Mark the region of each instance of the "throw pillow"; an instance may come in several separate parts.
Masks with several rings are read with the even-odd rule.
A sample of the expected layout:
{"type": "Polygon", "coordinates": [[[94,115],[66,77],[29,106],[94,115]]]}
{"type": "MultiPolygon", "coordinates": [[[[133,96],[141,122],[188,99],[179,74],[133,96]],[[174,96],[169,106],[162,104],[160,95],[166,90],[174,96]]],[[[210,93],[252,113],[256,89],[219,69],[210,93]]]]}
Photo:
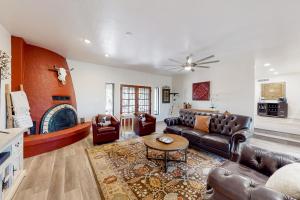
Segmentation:
{"type": "Polygon", "coordinates": [[[145,114],[140,114],[139,119],[143,122],[147,121],[146,120],[145,114]]]}
{"type": "Polygon", "coordinates": [[[268,180],[265,186],[276,191],[280,192],[296,199],[300,199],[300,172],[299,174],[300,168],[300,163],[292,163],[294,164],[289,164],[277,170],[268,180]]]}
{"type": "Polygon", "coordinates": [[[211,117],[212,116],[206,116],[196,115],[195,118],[195,123],[194,128],[204,132],[209,133],[209,128],[211,117]]]}
{"type": "Polygon", "coordinates": [[[103,116],[100,120],[99,126],[100,125],[101,127],[105,127],[111,125],[111,118],[106,116],[103,116]]]}
{"type": "Polygon", "coordinates": [[[224,114],[226,117],[232,114],[226,110],[224,113],[224,114]]]}

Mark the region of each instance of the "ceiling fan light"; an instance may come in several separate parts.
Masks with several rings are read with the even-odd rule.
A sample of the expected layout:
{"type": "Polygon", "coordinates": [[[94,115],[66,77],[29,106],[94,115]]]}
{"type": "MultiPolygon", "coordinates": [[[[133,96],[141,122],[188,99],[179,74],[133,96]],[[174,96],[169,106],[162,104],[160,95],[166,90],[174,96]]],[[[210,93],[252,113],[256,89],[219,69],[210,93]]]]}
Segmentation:
{"type": "Polygon", "coordinates": [[[188,65],[189,66],[185,66],[184,69],[186,71],[191,71],[192,67],[188,65]]]}
{"type": "Polygon", "coordinates": [[[187,62],[188,64],[192,64],[192,57],[190,56],[187,57],[187,62]]]}

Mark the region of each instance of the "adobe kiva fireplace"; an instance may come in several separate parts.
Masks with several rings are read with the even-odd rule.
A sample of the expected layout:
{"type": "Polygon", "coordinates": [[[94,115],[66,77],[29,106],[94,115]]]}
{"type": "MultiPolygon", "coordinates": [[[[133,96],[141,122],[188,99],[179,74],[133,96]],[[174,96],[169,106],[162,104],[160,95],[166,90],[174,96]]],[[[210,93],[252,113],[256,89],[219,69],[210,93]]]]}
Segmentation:
{"type": "Polygon", "coordinates": [[[65,68],[66,71],[70,71],[65,57],[44,48],[28,44],[21,38],[12,36],[11,40],[12,56],[12,72],[11,91],[18,91],[22,84],[27,95],[33,122],[35,124],[31,130],[31,134],[24,137],[24,157],[30,157],[61,148],[74,143],[86,137],[90,134],[91,122],[79,123],[77,121],[78,117],[76,109],[76,97],[73,85],[71,73],[67,73],[67,80],[66,84],[62,84],[58,79],[56,74],[51,71],[55,65],[65,68]],[[19,77],[27,77],[25,79],[19,77]]]}
{"type": "Polygon", "coordinates": [[[45,113],[41,121],[40,128],[40,133],[42,134],[46,134],[66,129],[73,127],[77,125],[77,112],[75,108],[72,105],[68,104],[60,104],[52,107],[45,113]]]}

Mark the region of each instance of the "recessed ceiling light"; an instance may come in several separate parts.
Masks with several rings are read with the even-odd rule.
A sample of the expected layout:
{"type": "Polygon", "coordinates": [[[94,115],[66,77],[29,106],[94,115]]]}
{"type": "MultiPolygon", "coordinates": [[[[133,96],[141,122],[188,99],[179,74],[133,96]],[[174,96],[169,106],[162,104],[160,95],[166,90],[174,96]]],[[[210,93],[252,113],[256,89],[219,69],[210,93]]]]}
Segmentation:
{"type": "Polygon", "coordinates": [[[106,57],[110,57],[110,55],[106,53],[105,56],[106,57]]]}
{"type": "Polygon", "coordinates": [[[269,71],[272,72],[276,70],[274,68],[270,68],[269,71]]]}
{"type": "Polygon", "coordinates": [[[278,75],[280,73],[276,71],[275,70],[274,75],[278,75]]]}
{"type": "Polygon", "coordinates": [[[86,39],[84,39],[84,41],[86,44],[90,44],[92,42],[90,40],[86,39]]]}
{"type": "Polygon", "coordinates": [[[271,66],[271,64],[269,63],[265,63],[264,66],[267,67],[271,66]]]}

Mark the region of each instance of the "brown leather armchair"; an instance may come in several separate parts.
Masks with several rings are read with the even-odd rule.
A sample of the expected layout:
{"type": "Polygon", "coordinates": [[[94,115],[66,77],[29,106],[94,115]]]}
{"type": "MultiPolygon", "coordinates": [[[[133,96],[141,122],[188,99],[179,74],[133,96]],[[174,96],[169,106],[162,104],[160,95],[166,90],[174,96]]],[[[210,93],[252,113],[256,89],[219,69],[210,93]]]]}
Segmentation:
{"type": "Polygon", "coordinates": [[[156,130],[156,118],[153,116],[147,113],[135,113],[134,128],[134,130],[137,135],[142,136],[148,135],[155,132],[156,130]],[[145,119],[145,121],[142,121],[141,116],[142,115],[144,115],[145,119]]]}
{"type": "Polygon", "coordinates": [[[214,169],[209,173],[207,183],[208,193],[211,193],[209,200],[232,200],[236,199],[243,200],[291,200],[292,198],[279,192],[270,189],[264,186],[268,179],[275,171],[284,166],[296,162],[300,162],[300,158],[278,153],[272,152],[248,145],[245,145],[242,149],[241,155],[238,160],[238,162],[227,161],[221,166],[214,169]]]}
{"type": "Polygon", "coordinates": [[[119,121],[117,118],[111,115],[97,115],[97,116],[93,118],[92,126],[93,132],[93,141],[94,145],[103,143],[112,142],[118,139],[119,139],[120,122],[119,121]],[[103,117],[107,117],[110,118],[111,124],[107,126],[101,126],[100,124],[101,120],[103,117]]]}

